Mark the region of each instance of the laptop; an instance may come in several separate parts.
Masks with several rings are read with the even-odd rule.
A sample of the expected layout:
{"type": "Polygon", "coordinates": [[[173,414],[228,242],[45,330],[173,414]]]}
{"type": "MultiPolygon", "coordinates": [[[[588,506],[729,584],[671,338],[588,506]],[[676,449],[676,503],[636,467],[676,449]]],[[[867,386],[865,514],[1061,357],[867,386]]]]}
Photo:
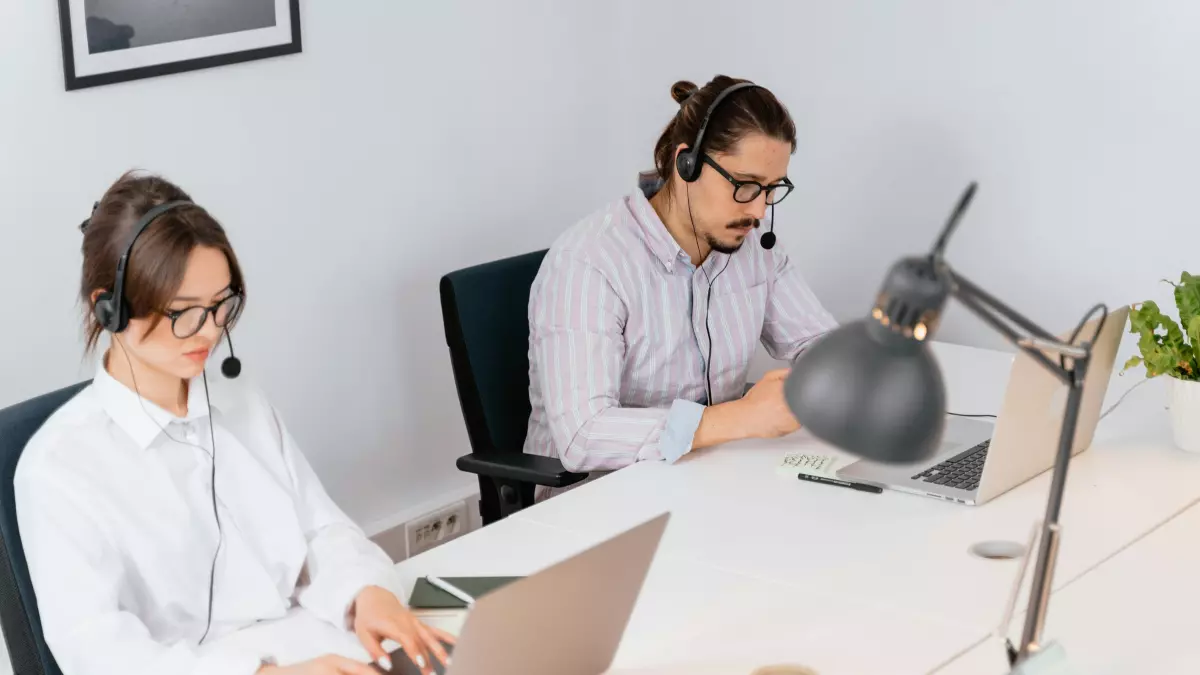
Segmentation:
{"type": "MultiPolygon", "coordinates": [[[[941,448],[934,458],[911,464],[889,464],[860,460],[836,472],[843,479],[970,505],[984,504],[1053,466],[1057,452],[1068,387],[1025,352],[1018,352],[1012,367],[1003,403],[995,422],[948,415],[941,448]]],[[[1094,335],[1092,357],[1084,386],[1072,455],[1078,454],[1091,444],[1129,313],[1128,305],[1108,313],[1098,336],[1099,318],[1086,323],[1076,344],[1094,335]]],[[[1047,357],[1057,361],[1058,355],[1046,353],[1047,357]]],[[[1059,338],[1067,342],[1069,334],[1059,338]]]]}
{"type": "MultiPolygon", "coordinates": [[[[449,668],[436,668],[438,675],[595,675],[609,670],[670,515],[665,513],[544,570],[504,586],[475,600],[455,644],[449,668]]],[[[400,649],[392,653],[393,675],[420,675],[420,671],[400,649]]]]}

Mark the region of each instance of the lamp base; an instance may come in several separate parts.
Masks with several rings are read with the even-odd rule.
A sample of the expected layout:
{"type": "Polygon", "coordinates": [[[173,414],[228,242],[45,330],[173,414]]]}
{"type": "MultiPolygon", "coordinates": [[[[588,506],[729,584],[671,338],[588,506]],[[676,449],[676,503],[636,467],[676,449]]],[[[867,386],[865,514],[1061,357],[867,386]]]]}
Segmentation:
{"type": "Polygon", "coordinates": [[[1023,662],[1014,666],[1010,675],[1079,675],[1077,671],[1071,668],[1066,656],[1065,651],[1058,643],[1050,642],[1023,662]]]}

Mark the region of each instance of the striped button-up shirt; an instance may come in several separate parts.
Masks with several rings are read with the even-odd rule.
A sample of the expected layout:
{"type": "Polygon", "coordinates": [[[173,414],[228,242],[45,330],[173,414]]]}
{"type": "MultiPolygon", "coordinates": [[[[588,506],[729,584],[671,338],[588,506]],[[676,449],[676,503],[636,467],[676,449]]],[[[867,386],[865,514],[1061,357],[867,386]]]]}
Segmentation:
{"type": "Polygon", "coordinates": [[[729,255],[713,251],[698,272],[647,200],[660,185],[643,181],[637,190],[583,220],[561,235],[547,254],[532,287],[529,307],[531,416],[524,450],[529,453],[560,458],[567,470],[582,472],[614,470],[642,460],[674,461],[689,450],[707,399],[710,376],[714,404],[743,396],[750,362],[760,340],[772,357],[790,362],[810,339],[835,327],[834,318],[824,309],[780,244],[767,251],[759,243],[760,230],[752,231],[738,251],[729,255]]]}

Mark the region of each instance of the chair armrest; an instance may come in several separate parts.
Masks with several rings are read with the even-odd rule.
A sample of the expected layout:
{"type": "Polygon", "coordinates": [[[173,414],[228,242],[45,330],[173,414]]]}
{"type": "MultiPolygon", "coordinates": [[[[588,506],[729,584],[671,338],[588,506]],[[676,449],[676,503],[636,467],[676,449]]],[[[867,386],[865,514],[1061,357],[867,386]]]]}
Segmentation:
{"type": "Polygon", "coordinates": [[[492,453],[473,453],[461,457],[456,461],[457,468],[462,471],[479,475],[558,488],[565,487],[578,483],[588,477],[587,473],[573,473],[566,470],[558,459],[523,453],[492,453]]]}

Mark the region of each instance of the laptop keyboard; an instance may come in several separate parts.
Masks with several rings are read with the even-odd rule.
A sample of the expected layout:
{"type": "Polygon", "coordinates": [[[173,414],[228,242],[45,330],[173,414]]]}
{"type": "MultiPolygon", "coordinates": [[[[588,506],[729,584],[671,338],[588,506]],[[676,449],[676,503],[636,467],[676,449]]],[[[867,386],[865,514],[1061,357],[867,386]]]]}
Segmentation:
{"type": "Polygon", "coordinates": [[[970,491],[978,487],[990,443],[989,439],[925,471],[912,476],[913,479],[938,485],[942,485],[970,491]]]}

